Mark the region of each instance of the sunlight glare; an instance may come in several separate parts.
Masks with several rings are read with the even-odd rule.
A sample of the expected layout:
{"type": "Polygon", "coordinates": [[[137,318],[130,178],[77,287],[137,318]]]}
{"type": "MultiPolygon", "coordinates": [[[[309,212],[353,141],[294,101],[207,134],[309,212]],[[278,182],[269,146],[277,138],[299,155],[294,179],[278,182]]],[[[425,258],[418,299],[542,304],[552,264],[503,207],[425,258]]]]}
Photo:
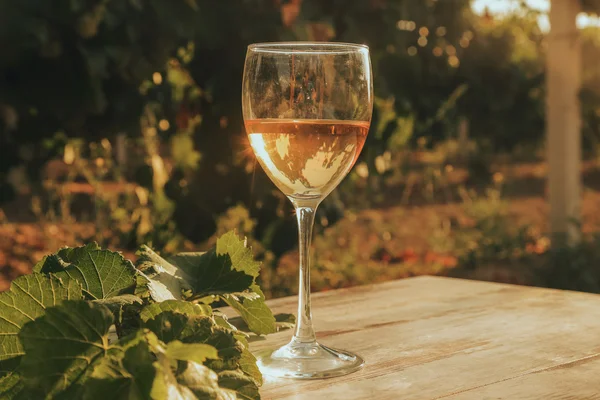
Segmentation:
{"type": "MultiPolygon", "coordinates": [[[[491,14],[504,15],[518,11],[520,0],[474,0],[472,4],[472,8],[476,14],[483,14],[487,8],[491,14]]],[[[548,32],[550,28],[549,20],[547,14],[550,8],[550,4],[549,0],[525,0],[529,7],[541,12],[540,16],[538,18],[538,22],[540,29],[544,32],[548,32]]],[[[577,18],[577,25],[579,28],[592,27],[590,26],[600,27],[600,18],[582,13],[577,18]]]]}

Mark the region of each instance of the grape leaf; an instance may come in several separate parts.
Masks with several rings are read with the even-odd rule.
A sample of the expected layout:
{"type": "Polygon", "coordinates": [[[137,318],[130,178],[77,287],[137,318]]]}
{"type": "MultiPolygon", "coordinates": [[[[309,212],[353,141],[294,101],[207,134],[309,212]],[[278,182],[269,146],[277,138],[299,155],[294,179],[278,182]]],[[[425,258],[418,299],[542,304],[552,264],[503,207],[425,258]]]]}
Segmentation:
{"type": "Polygon", "coordinates": [[[247,333],[240,330],[233,324],[229,320],[227,316],[218,310],[213,310],[213,318],[216,324],[220,326],[229,330],[233,331],[234,336],[235,336],[244,343],[249,335],[247,333]]]}
{"type": "Polygon", "coordinates": [[[191,282],[196,296],[203,296],[215,294],[233,293],[237,292],[242,293],[248,289],[260,272],[260,263],[254,260],[251,248],[247,247],[246,240],[242,240],[232,231],[221,236],[217,241],[215,248],[205,253],[180,253],[170,258],[170,262],[192,278],[191,282]]]}
{"type": "MultiPolygon", "coordinates": [[[[184,314],[171,311],[164,311],[143,322],[142,326],[148,329],[156,335],[158,339],[166,343],[175,340],[180,340],[190,335],[194,328],[190,322],[189,324],[190,317],[184,314]]],[[[208,325],[207,332],[211,329],[208,325]]]]}
{"type": "Polygon", "coordinates": [[[257,365],[257,360],[253,354],[246,347],[242,352],[241,357],[239,363],[240,369],[247,375],[254,379],[258,385],[262,385],[263,381],[262,379],[262,375],[257,365]]]}
{"type": "Polygon", "coordinates": [[[9,290],[0,294],[0,341],[0,353],[1,369],[5,371],[14,369],[18,363],[19,358],[25,353],[18,335],[23,325],[43,315],[47,308],[60,304],[63,300],[77,300],[83,298],[80,285],[76,281],[68,279],[61,282],[58,278],[35,273],[30,275],[21,276],[13,281],[9,290]]]}
{"type": "Polygon", "coordinates": [[[242,292],[248,288],[254,281],[254,277],[241,270],[236,269],[229,254],[218,254],[215,248],[205,253],[181,253],[175,256],[170,260],[182,269],[194,274],[192,283],[195,295],[199,297],[216,294],[224,294],[234,292],[242,292]]]}
{"type": "Polygon", "coordinates": [[[94,301],[95,303],[104,305],[113,311],[115,311],[126,305],[143,304],[142,300],[137,296],[130,294],[121,295],[108,298],[100,299],[94,301]]]}
{"type": "Polygon", "coordinates": [[[204,343],[215,347],[218,351],[218,356],[225,361],[216,360],[212,363],[219,369],[225,369],[232,365],[236,365],[241,356],[244,347],[235,337],[230,331],[217,325],[211,317],[196,315],[187,315],[171,311],[165,311],[142,323],[143,326],[153,332],[163,342],[168,343],[174,340],[178,340],[184,343],[204,343]]]}
{"type": "Polygon", "coordinates": [[[192,362],[188,362],[184,371],[177,375],[178,382],[187,387],[201,400],[210,399],[221,400],[235,400],[236,398],[232,393],[222,390],[219,386],[217,373],[203,365],[192,362]]]}
{"type": "Polygon", "coordinates": [[[279,331],[287,329],[291,329],[295,327],[296,319],[295,315],[294,314],[284,313],[274,314],[277,331],[279,331]]]}
{"type": "MultiPolygon", "coordinates": [[[[215,358],[217,354],[216,348],[202,344],[184,344],[178,341],[173,341],[165,347],[151,331],[141,330],[129,338],[123,340],[124,352],[116,352],[111,356],[103,358],[98,364],[84,388],[84,400],[103,400],[107,398],[120,400],[171,399],[198,399],[186,384],[181,384],[175,376],[172,366],[175,360],[185,360],[192,359],[204,361],[208,358],[215,358]]],[[[187,372],[187,383],[200,383],[204,390],[210,389],[216,393],[220,391],[216,373],[201,365],[187,372]]],[[[213,398],[217,399],[216,394],[213,398]]]]}
{"type": "Polygon", "coordinates": [[[266,304],[264,295],[258,286],[259,285],[254,284],[250,287],[252,292],[258,294],[258,298],[252,299],[237,299],[229,294],[222,295],[223,300],[230,306],[235,309],[246,323],[249,329],[253,332],[259,335],[268,334],[276,332],[275,319],[271,311],[266,304]]]}
{"type": "Polygon", "coordinates": [[[139,258],[136,265],[140,272],[136,293],[142,297],[147,296],[158,302],[169,300],[180,300],[184,298],[183,293],[187,293],[195,298],[208,298],[212,295],[231,294],[241,298],[251,298],[257,296],[253,292],[248,290],[258,275],[260,268],[260,263],[254,260],[251,248],[246,246],[246,241],[238,238],[233,231],[222,236],[217,240],[216,247],[208,252],[180,253],[166,260],[146,246],[142,246],[138,251],[139,258]]]}
{"type": "MultiPolygon", "coordinates": [[[[32,284],[25,289],[16,286],[0,296],[13,302],[15,294],[25,297],[26,310],[0,300],[0,326],[12,320],[5,318],[20,311],[22,320],[13,333],[21,352],[14,357],[4,356],[6,361],[21,361],[19,370],[0,380],[0,397],[20,400],[28,398],[136,399],[256,399],[262,379],[254,357],[249,351],[245,333],[238,330],[219,312],[213,312],[210,303],[225,299],[238,311],[252,330],[260,334],[274,331],[275,319],[266,306],[262,292],[254,282],[261,265],[253,259],[251,250],[232,232],[218,239],[215,249],[207,253],[182,253],[167,261],[145,246],[140,251],[139,271],[118,253],[102,250],[94,243],[78,248],[65,248],[47,256],[34,267],[40,273],[19,279],[38,284],[36,293],[32,284]],[[153,300],[167,300],[141,307],[149,296],[153,300]],[[205,304],[195,304],[182,299],[204,299],[205,304]],[[27,319],[29,308],[37,312],[27,319]],[[52,284],[41,284],[35,280],[42,279],[52,284]],[[85,298],[93,301],[72,301],[85,298]],[[122,339],[118,340],[115,330],[122,339]]],[[[0,362],[5,349],[6,338],[0,338],[0,362]]]]}
{"type": "Polygon", "coordinates": [[[172,399],[235,399],[230,392],[219,389],[217,373],[200,364],[207,359],[217,357],[217,350],[211,346],[197,343],[187,344],[177,341],[172,341],[166,346],[149,330],[140,330],[134,335],[121,341],[124,351],[103,358],[98,364],[84,388],[83,400],[103,400],[107,398],[119,400],[172,399]],[[185,360],[184,369],[178,367],[179,375],[175,376],[173,368],[175,360],[185,360]]]}
{"type": "Polygon", "coordinates": [[[170,399],[183,400],[196,400],[198,399],[190,388],[185,385],[181,385],[177,380],[171,368],[170,360],[165,355],[158,355],[158,360],[153,364],[156,369],[157,373],[156,379],[154,381],[152,391],[150,398],[154,400],[170,399]]]}
{"type": "Polygon", "coordinates": [[[166,350],[166,355],[170,358],[175,360],[190,361],[202,364],[207,359],[217,359],[218,357],[217,349],[209,345],[201,343],[185,343],[175,340],[168,343],[166,350]]]}
{"type": "MultiPolygon", "coordinates": [[[[62,258],[68,256],[70,250],[74,248],[65,247],[60,249],[56,253],[44,256],[33,268],[33,272],[44,273],[52,273],[59,272],[70,266],[69,263],[62,258]]],[[[87,251],[91,251],[100,250],[100,248],[96,242],[92,242],[78,248],[82,249],[86,249],[87,251]]]]}
{"type": "Polygon", "coordinates": [[[108,335],[109,329],[113,322],[113,315],[107,307],[92,302],[67,300],[58,306],[48,308],[45,314],[35,320],[24,325],[19,335],[25,351],[19,369],[29,386],[42,388],[49,399],[62,392],[70,390],[84,383],[89,375],[90,367],[99,359],[107,354],[109,350],[108,335]]]}
{"type": "Polygon", "coordinates": [[[152,334],[146,331],[138,331],[133,337],[126,339],[123,352],[119,352],[109,357],[103,357],[95,367],[84,387],[83,400],[104,400],[108,398],[118,400],[144,400],[149,398],[156,374],[156,370],[153,364],[155,360],[146,336],[152,334]]]}
{"type": "Polygon", "coordinates": [[[52,273],[61,278],[69,277],[81,283],[84,292],[90,299],[102,299],[123,294],[134,287],[136,271],[132,263],[124,258],[120,253],[98,249],[96,242],[85,246],[74,248],[63,248],[53,255],[47,256],[41,265],[36,265],[36,269],[43,273],[52,273]]]}
{"type": "Polygon", "coordinates": [[[257,384],[249,377],[239,371],[224,371],[219,374],[219,386],[230,390],[234,392],[239,400],[255,400],[260,399],[260,396],[257,384]]]}
{"type": "MultiPolygon", "coordinates": [[[[228,293],[227,295],[232,298],[238,301],[247,300],[256,300],[260,298],[260,294],[256,293],[257,292],[252,291],[252,284],[250,288],[251,289],[241,292],[236,292],[228,293]]],[[[211,302],[211,303],[215,302],[219,300],[219,296],[213,296],[215,297],[211,302]]]]}
{"type": "Polygon", "coordinates": [[[228,254],[230,257],[234,268],[239,271],[243,271],[256,278],[259,274],[261,263],[255,260],[251,248],[247,246],[247,238],[240,239],[234,231],[231,231],[217,238],[216,249],[217,254],[228,254]]]}
{"type": "Polygon", "coordinates": [[[142,271],[145,280],[142,285],[148,289],[150,295],[154,301],[159,302],[167,300],[182,300],[182,291],[191,289],[192,278],[182,270],[169,262],[160,256],[147,246],[144,245],[139,248],[137,254],[139,258],[136,264],[139,270],[142,271]]]}
{"type": "Polygon", "coordinates": [[[179,300],[183,299],[180,280],[157,268],[158,272],[150,275],[140,272],[136,280],[137,282],[136,290],[135,294],[141,297],[149,297],[156,302],[160,302],[168,300],[179,300]]]}
{"type": "Polygon", "coordinates": [[[22,392],[24,388],[24,383],[19,374],[14,372],[5,376],[0,379],[0,398],[5,400],[9,400],[18,399],[22,392]]]}
{"type": "Polygon", "coordinates": [[[140,317],[144,322],[155,317],[166,310],[188,315],[195,315],[212,316],[212,310],[210,306],[203,304],[195,304],[185,301],[169,300],[158,303],[154,303],[145,307],[141,312],[140,317]]]}

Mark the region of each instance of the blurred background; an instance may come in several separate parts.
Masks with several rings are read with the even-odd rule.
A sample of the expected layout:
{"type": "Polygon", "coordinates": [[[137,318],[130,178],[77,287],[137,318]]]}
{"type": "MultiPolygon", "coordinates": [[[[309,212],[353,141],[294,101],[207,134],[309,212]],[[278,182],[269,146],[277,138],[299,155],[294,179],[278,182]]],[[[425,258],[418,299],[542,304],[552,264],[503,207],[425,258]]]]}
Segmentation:
{"type": "Polygon", "coordinates": [[[370,45],[376,94],[374,118],[365,148],[351,174],[320,207],[314,241],[312,289],[323,290],[420,275],[431,274],[600,292],[600,120],[600,19],[600,0],[552,0],[557,3],[577,2],[579,14],[572,22],[580,48],[558,56],[568,62],[574,53],[580,58],[581,73],[573,77],[577,98],[575,153],[581,152],[577,175],[582,177],[580,213],[570,222],[580,234],[571,242],[552,241],[547,190],[546,147],[549,49],[552,36],[548,1],[544,0],[91,0],[0,0],[0,289],[6,289],[11,279],[30,271],[36,261],[61,246],[94,241],[132,256],[139,245],[145,242],[164,254],[205,249],[214,243],[215,237],[233,228],[247,237],[263,263],[262,284],[268,297],[292,294],[297,291],[297,224],[290,203],[266,177],[249,149],[241,116],[241,78],[246,46],[254,42],[303,40],[356,42],[370,45]]]}

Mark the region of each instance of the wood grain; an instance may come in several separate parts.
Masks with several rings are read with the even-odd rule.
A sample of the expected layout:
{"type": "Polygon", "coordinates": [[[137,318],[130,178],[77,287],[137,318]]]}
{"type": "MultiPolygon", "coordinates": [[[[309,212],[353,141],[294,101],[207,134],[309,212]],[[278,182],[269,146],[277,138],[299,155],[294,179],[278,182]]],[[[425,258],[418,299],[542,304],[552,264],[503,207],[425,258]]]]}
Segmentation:
{"type": "MultiPolygon", "coordinates": [[[[399,281],[320,293],[313,296],[313,312],[319,341],[327,345],[354,351],[365,357],[366,365],[363,370],[347,376],[325,380],[305,381],[267,379],[261,391],[263,399],[404,399],[600,399],[600,296],[580,293],[435,277],[419,277],[399,281]]],[[[291,331],[285,331],[252,343],[252,351],[283,345],[290,339],[291,331]]],[[[293,297],[268,302],[275,312],[294,312],[297,298],[293,297]]]]}

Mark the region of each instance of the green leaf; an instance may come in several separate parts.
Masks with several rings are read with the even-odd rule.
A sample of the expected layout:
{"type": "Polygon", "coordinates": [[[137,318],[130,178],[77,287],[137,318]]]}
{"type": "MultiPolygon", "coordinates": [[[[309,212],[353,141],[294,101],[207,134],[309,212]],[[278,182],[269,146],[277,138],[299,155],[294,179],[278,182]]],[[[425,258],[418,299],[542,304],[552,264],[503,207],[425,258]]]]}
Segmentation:
{"type": "Polygon", "coordinates": [[[57,277],[74,279],[81,283],[84,293],[92,299],[102,299],[123,294],[134,287],[136,271],[132,263],[119,253],[106,250],[99,250],[96,242],[85,246],[74,248],[63,248],[54,255],[47,256],[42,265],[37,267],[41,273],[54,273],[57,277]]]}
{"type": "Polygon", "coordinates": [[[38,263],[36,263],[32,269],[32,273],[41,273],[44,268],[50,269],[51,268],[55,268],[59,269],[61,268],[65,268],[69,265],[64,264],[60,258],[55,254],[47,255],[42,258],[38,263]]]}
{"type": "Polygon", "coordinates": [[[224,371],[219,374],[219,387],[226,388],[236,393],[237,399],[246,400],[255,400],[260,399],[259,389],[256,383],[249,377],[238,371],[224,371]]]}
{"type": "Polygon", "coordinates": [[[230,231],[217,239],[216,248],[217,255],[226,254],[230,256],[233,268],[239,271],[243,271],[256,278],[259,274],[261,263],[255,260],[251,248],[247,246],[247,239],[240,239],[234,231],[230,231]]]}
{"type": "Polygon", "coordinates": [[[113,311],[119,310],[122,307],[127,305],[142,304],[143,302],[139,297],[131,294],[125,294],[121,295],[112,297],[104,299],[99,299],[94,301],[95,303],[104,305],[113,311]]]}
{"type": "Polygon", "coordinates": [[[19,374],[17,373],[10,373],[0,379],[0,398],[6,400],[11,400],[19,398],[19,395],[21,395],[24,388],[24,383],[19,374]]]}
{"type": "Polygon", "coordinates": [[[274,314],[277,331],[288,329],[291,329],[295,327],[296,319],[295,315],[293,314],[284,313],[274,314]]]}
{"type": "Polygon", "coordinates": [[[148,277],[142,272],[138,270],[138,272],[135,278],[136,282],[135,286],[134,295],[135,295],[143,299],[151,298],[151,293],[149,289],[150,278],[148,277]]]}
{"type": "Polygon", "coordinates": [[[210,306],[203,304],[194,304],[186,301],[168,300],[158,303],[154,303],[145,307],[140,314],[140,318],[145,322],[155,317],[166,310],[188,315],[207,316],[212,316],[212,309],[210,306]]]}
{"type": "MultiPolygon", "coordinates": [[[[234,335],[237,336],[243,337],[244,339],[249,336],[247,333],[240,330],[234,325],[230,322],[227,316],[218,310],[213,310],[213,318],[216,324],[220,326],[229,330],[233,331],[234,335]]],[[[244,321],[240,319],[241,323],[244,321]]]]}
{"type": "Polygon", "coordinates": [[[144,400],[149,398],[156,375],[156,370],[154,366],[155,357],[149,344],[148,336],[153,334],[147,331],[138,331],[135,336],[125,339],[124,352],[117,352],[113,355],[102,359],[96,366],[84,387],[83,400],[104,400],[108,399],[123,400],[144,400]]]}
{"type": "Polygon", "coordinates": [[[0,338],[0,352],[1,370],[5,371],[14,369],[18,363],[20,357],[25,353],[18,335],[23,325],[43,315],[47,308],[60,304],[63,300],[77,300],[83,298],[80,285],[75,281],[68,279],[62,282],[57,278],[35,273],[30,275],[21,276],[13,281],[9,290],[0,294],[0,330],[2,334],[0,338]]]}
{"type": "Polygon", "coordinates": [[[166,260],[146,246],[142,246],[138,252],[139,258],[136,265],[141,272],[135,293],[141,296],[148,295],[157,302],[168,300],[183,300],[183,293],[191,289],[193,297],[197,298],[223,294],[234,294],[239,297],[253,296],[252,292],[247,290],[258,275],[260,268],[260,263],[254,260],[252,250],[246,246],[245,240],[240,240],[233,231],[220,237],[217,241],[215,249],[205,253],[180,253],[166,260]]]}
{"type": "Polygon", "coordinates": [[[120,341],[123,351],[116,351],[98,362],[90,378],[84,386],[83,400],[103,400],[108,398],[117,400],[174,399],[192,400],[201,399],[235,399],[233,392],[220,389],[218,385],[218,374],[201,364],[209,358],[217,358],[217,350],[211,346],[197,343],[187,344],[177,341],[172,341],[165,347],[153,333],[147,330],[140,330],[135,334],[120,341]],[[184,360],[183,364],[176,364],[174,360],[184,360]],[[178,365],[176,375],[174,369],[175,365],[178,365]]]}
{"type": "Polygon", "coordinates": [[[180,300],[183,298],[182,293],[181,281],[178,279],[164,272],[158,272],[152,275],[146,275],[140,271],[140,274],[137,278],[137,284],[135,294],[141,297],[149,297],[156,302],[160,302],[168,300],[180,300]]]}
{"type": "Polygon", "coordinates": [[[254,281],[254,277],[243,271],[240,271],[234,268],[229,254],[218,254],[215,249],[203,253],[180,253],[169,260],[194,277],[192,283],[195,295],[199,297],[216,294],[224,294],[234,292],[242,292],[248,288],[254,281]]]}
{"type": "Polygon", "coordinates": [[[172,359],[186,361],[190,361],[202,364],[208,359],[217,359],[218,357],[217,349],[210,345],[199,343],[183,343],[177,340],[168,343],[166,351],[167,356],[172,359]]]}
{"type": "Polygon", "coordinates": [[[222,313],[213,311],[209,304],[224,298],[235,307],[251,329],[260,334],[274,331],[275,319],[266,306],[264,296],[254,281],[261,265],[253,259],[251,251],[234,233],[220,237],[213,252],[179,254],[171,262],[164,259],[145,246],[140,251],[139,271],[118,253],[99,249],[95,243],[77,248],[66,248],[44,258],[35,268],[42,273],[16,279],[10,291],[0,294],[7,301],[0,301],[0,326],[14,321],[8,318],[16,314],[20,319],[12,335],[20,349],[18,354],[1,353],[6,349],[7,338],[1,337],[0,360],[21,362],[19,371],[0,379],[0,398],[20,399],[43,398],[96,400],[102,398],[135,400],[156,399],[257,399],[262,378],[254,357],[249,351],[245,335],[228,322],[222,313]],[[148,296],[155,300],[162,297],[168,300],[141,307],[148,296]],[[195,304],[181,299],[190,297],[206,299],[207,304],[195,304]],[[109,341],[109,336],[114,334],[113,323],[121,339],[109,341]],[[85,295],[94,301],[81,301],[85,295]],[[18,286],[19,281],[27,284],[25,288],[18,286]],[[129,294],[134,287],[136,295],[129,294]]]}
{"type": "Polygon", "coordinates": [[[192,288],[191,278],[182,270],[169,262],[160,256],[147,246],[143,245],[137,252],[138,258],[136,265],[142,272],[145,279],[141,286],[147,288],[150,296],[154,301],[159,302],[167,300],[181,300],[183,291],[192,288]]]}
{"type": "Polygon", "coordinates": [[[171,362],[164,354],[158,354],[158,360],[153,364],[157,372],[156,378],[154,381],[150,398],[156,400],[166,399],[187,400],[197,400],[197,398],[194,394],[191,389],[186,386],[180,384],[174,374],[171,368],[171,362]]]}
{"type": "Polygon", "coordinates": [[[241,357],[239,363],[240,369],[247,375],[254,379],[258,385],[263,385],[262,375],[257,365],[257,360],[253,354],[246,348],[242,352],[241,357]]]}
{"type": "Polygon", "coordinates": [[[197,297],[215,294],[236,293],[242,293],[248,289],[260,272],[260,263],[254,260],[251,248],[247,247],[245,240],[241,240],[233,231],[221,236],[217,241],[215,248],[205,253],[181,253],[169,258],[170,262],[191,277],[191,283],[197,297]]]}
{"type": "MultiPolygon", "coordinates": [[[[103,358],[98,364],[84,388],[84,400],[103,400],[107,398],[121,400],[143,400],[148,399],[161,400],[165,399],[196,400],[192,390],[179,382],[175,376],[172,366],[176,365],[175,358],[170,357],[169,352],[153,333],[146,330],[142,330],[122,341],[124,351],[115,353],[108,357],[103,358]]],[[[172,351],[174,355],[183,349],[175,344],[180,342],[173,342],[172,351]]],[[[212,385],[218,389],[218,381],[215,373],[211,371],[214,376],[212,385]]],[[[196,358],[201,358],[200,349],[196,347],[194,353],[196,358]]],[[[212,353],[216,354],[216,350],[212,347],[212,353]]],[[[211,346],[207,346],[204,351],[211,346]]]]}
{"type": "Polygon", "coordinates": [[[176,340],[186,343],[203,343],[208,344],[214,347],[218,350],[218,354],[224,361],[216,360],[212,363],[216,365],[218,369],[228,368],[229,365],[235,365],[241,356],[244,347],[235,337],[233,333],[228,330],[217,325],[211,317],[195,315],[187,315],[171,311],[165,311],[144,322],[143,326],[153,332],[161,340],[166,343],[176,340]]]}
{"type": "Polygon", "coordinates": [[[100,250],[100,248],[96,242],[92,242],[85,245],[81,247],[76,248],[72,248],[66,247],[59,249],[56,253],[49,255],[44,256],[41,261],[36,264],[33,269],[34,272],[45,273],[54,273],[59,272],[70,266],[69,264],[63,257],[67,258],[71,250],[78,249],[83,249],[90,251],[100,250]]]}
{"type": "Polygon", "coordinates": [[[233,396],[219,387],[217,373],[205,366],[194,362],[188,362],[184,371],[176,376],[179,383],[189,388],[199,400],[205,400],[211,399],[219,400],[235,400],[235,396],[233,396]]]}
{"type": "Polygon", "coordinates": [[[235,309],[246,323],[249,329],[253,332],[259,335],[268,334],[276,332],[275,319],[271,311],[266,304],[264,295],[256,283],[251,286],[251,291],[259,295],[259,297],[253,300],[245,299],[240,300],[230,295],[222,295],[223,300],[230,306],[235,309]]]}
{"type": "MultiPolygon", "coordinates": [[[[190,317],[184,314],[171,311],[164,311],[149,319],[144,321],[143,322],[142,326],[153,332],[158,338],[160,340],[166,343],[175,340],[180,340],[190,335],[195,327],[190,322],[190,317]]],[[[210,330],[210,322],[208,322],[207,332],[210,330]]]]}
{"type": "Polygon", "coordinates": [[[20,365],[20,370],[28,385],[41,388],[50,398],[66,390],[73,389],[73,386],[83,384],[91,372],[89,367],[106,355],[109,349],[108,335],[109,329],[113,322],[113,315],[107,307],[87,301],[74,301],[68,300],[58,306],[48,308],[45,314],[35,320],[24,325],[19,335],[25,352],[20,365]]]}
{"type": "MultiPolygon", "coordinates": [[[[261,297],[259,293],[252,291],[252,287],[256,285],[251,285],[250,290],[247,290],[243,292],[236,292],[228,293],[227,295],[232,298],[238,301],[247,300],[255,300],[260,298],[261,297]]],[[[220,299],[219,298],[218,295],[215,300],[212,301],[214,302],[220,299]]]]}

